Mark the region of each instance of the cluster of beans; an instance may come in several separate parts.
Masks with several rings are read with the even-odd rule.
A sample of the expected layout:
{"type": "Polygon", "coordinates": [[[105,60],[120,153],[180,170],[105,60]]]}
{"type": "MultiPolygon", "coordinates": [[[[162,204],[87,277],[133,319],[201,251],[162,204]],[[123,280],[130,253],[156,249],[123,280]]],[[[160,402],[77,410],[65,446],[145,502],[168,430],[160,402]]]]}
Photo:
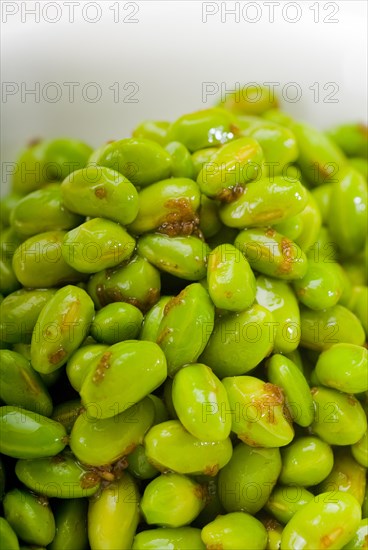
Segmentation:
{"type": "Polygon", "coordinates": [[[148,120],[135,129],[132,137],[110,142],[93,151],[88,145],[69,138],[33,142],[15,164],[10,193],[2,200],[0,340],[1,505],[0,536],[3,549],[98,550],[154,549],[161,550],[367,549],[368,533],[366,475],[368,465],[367,408],[368,376],[366,340],[367,327],[367,130],[358,124],[343,125],[329,132],[320,131],[283,113],[264,91],[256,101],[232,96],[216,107],[184,115],[172,123],[148,120]]]}

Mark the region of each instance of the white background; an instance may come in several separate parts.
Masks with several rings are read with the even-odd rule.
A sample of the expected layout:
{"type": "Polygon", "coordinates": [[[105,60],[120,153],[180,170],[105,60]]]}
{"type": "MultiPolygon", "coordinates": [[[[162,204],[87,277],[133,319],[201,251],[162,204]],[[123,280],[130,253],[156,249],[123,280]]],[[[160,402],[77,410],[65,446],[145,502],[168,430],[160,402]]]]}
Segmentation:
{"type": "Polygon", "coordinates": [[[283,105],[288,111],[322,128],[340,121],[354,120],[363,122],[367,117],[367,3],[363,1],[317,2],[302,1],[290,2],[280,0],[274,3],[274,20],[271,22],[271,8],[266,1],[246,2],[156,1],[118,2],[108,1],[92,2],[84,1],[74,2],[74,22],[70,22],[72,8],[65,2],[9,2],[2,0],[2,97],[1,101],[2,119],[1,141],[2,163],[15,160],[18,152],[31,138],[39,137],[70,136],[83,139],[95,147],[107,140],[128,136],[137,123],[145,119],[173,119],[186,112],[211,106],[219,96],[203,97],[204,82],[211,82],[213,87],[232,89],[237,83],[264,82],[278,82],[277,91],[285,90],[292,100],[297,89],[288,83],[295,82],[302,97],[294,103],[284,97],[283,105]],[[65,82],[80,83],[74,90],[74,98],[69,99],[69,89],[65,82]],[[98,102],[91,102],[97,89],[102,93],[98,102]],[[130,92],[135,91],[136,103],[128,102],[130,92]],[[39,21],[27,10],[36,9],[40,15],[39,21]],[[38,86],[37,96],[24,92],[38,86]],[[52,103],[58,88],[61,98],[52,103]],[[238,16],[228,13],[230,9],[238,9],[238,16]],[[330,102],[327,95],[333,92],[334,101],[330,102]],[[128,19],[137,19],[138,23],[129,23],[128,19]],[[124,84],[134,83],[124,90],[124,84]],[[119,86],[120,96],[115,97],[119,86]],[[96,23],[89,22],[99,17],[96,23]]]}

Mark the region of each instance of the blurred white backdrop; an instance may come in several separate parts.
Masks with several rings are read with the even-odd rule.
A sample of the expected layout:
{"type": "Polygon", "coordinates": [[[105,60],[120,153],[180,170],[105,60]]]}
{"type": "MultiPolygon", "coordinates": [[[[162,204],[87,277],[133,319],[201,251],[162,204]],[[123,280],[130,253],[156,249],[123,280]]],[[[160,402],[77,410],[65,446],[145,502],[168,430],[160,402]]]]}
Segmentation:
{"type": "Polygon", "coordinates": [[[367,1],[297,1],[219,2],[138,0],[133,2],[117,1],[3,1],[1,5],[2,37],[1,59],[2,93],[1,105],[2,115],[1,141],[2,163],[14,161],[19,150],[31,139],[41,137],[73,136],[96,146],[107,140],[128,136],[137,123],[147,118],[171,120],[186,112],[211,106],[219,97],[220,93],[251,82],[272,83],[286,110],[322,128],[341,121],[364,121],[367,117],[367,1]]]}

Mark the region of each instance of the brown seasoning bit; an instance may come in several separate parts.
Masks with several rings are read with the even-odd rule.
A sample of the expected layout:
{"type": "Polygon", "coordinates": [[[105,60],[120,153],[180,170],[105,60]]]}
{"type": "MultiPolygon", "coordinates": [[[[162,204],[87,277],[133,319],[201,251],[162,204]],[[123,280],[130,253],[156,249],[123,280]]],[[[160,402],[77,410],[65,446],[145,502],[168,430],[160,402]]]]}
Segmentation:
{"type": "Polygon", "coordinates": [[[273,238],[275,236],[276,232],[276,230],[275,230],[271,227],[267,229],[265,235],[266,233],[266,236],[273,238]]]}
{"type": "Polygon", "coordinates": [[[229,188],[223,189],[216,197],[216,199],[224,203],[229,203],[233,202],[239,198],[244,192],[244,188],[240,185],[236,185],[229,188]]]}
{"type": "Polygon", "coordinates": [[[219,470],[219,466],[218,464],[214,464],[212,465],[208,465],[205,469],[203,473],[205,475],[213,477],[216,476],[219,470]]]}
{"type": "Polygon", "coordinates": [[[84,474],[83,475],[80,480],[80,485],[82,489],[86,489],[91,488],[95,486],[99,483],[100,479],[100,477],[97,473],[93,471],[89,471],[84,474]]]}
{"type": "Polygon", "coordinates": [[[323,536],[320,540],[321,544],[321,548],[326,549],[324,548],[329,548],[343,532],[343,528],[339,527],[336,528],[336,529],[327,535],[323,536]]]}
{"type": "Polygon", "coordinates": [[[183,198],[171,199],[166,202],[164,206],[171,210],[167,215],[164,222],[157,228],[158,232],[163,233],[171,237],[180,236],[186,236],[191,235],[197,231],[199,224],[199,217],[193,210],[191,203],[187,198],[181,197],[183,198]]]}
{"type": "Polygon", "coordinates": [[[172,331],[173,330],[168,327],[167,327],[161,332],[160,332],[156,340],[156,342],[158,345],[162,345],[161,344],[165,339],[172,331]]]}
{"type": "Polygon", "coordinates": [[[292,252],[292,241],[286,238],[282,238],[281,243],[281,250],[283,258],[283,260],[280,265],[279,268],[279,272],[282,273],[289,273],[292,269],[292,263],[293,259],[292,252]]]}
{"type": "Polygon", "coordinates": [[[96,187],[94,193],[97,198],[102,199],[106,197],[107,196],[107,192],[105,187],[103,186],[98,186],[100,187],[96,187]]]}
{"type": "Polygon", "coordinates": [[[256,441],[246,434],[237,435],[239,436],[237,437],[242,441],[248,445],[252,447],[259,447],[262,445],[259,445],[256,441]]]}
{"type": "Polygon", "coordinates": [[[110,367],[109,359],[110,360],[112,354],[110,351],[106,351],[102,356],[96,368],[92,379],[94,383],[99,384],[104,378],[106,370],[110,367]]]}
{"type": "Polygon", "coordinates": [[[184,299],[183,299],[186,293],[187,293],[185,289],[184,289],[176,296],[175,296],[165,305],[164,310],[164,316],[166,316],[172,308],[184,303],[184,299]]]}
{"type": "Polygon", "coordinates": [[[52,364],[56,364],[63,360],[67,355],[67,352],[62,348],[61,348],[49,356],[49,362],[52,364]]]}

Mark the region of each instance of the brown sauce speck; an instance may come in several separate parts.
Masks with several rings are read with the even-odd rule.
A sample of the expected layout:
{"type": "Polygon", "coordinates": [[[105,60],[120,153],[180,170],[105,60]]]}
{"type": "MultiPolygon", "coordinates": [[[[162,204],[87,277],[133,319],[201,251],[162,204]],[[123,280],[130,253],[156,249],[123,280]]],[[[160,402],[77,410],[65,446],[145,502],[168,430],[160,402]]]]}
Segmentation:
{"type": "Polygon", "coordinates": [[[140,308],[142,311],[144,313],[150,309],[154,304],[156,304],[160,297],[160,291],[158,288],[154,288],[150,287],[149,291],[148,291],[146,299],[144,304],[141,304],[140,308]]]}
{"type": "Polygon", "coordinates": [[[102,479],[105,481],[111,482],[115,480],[115,477],[113,473],[108,471],[101,471],[100,474],[101,479],[102,479]]]}
{"type": "Polygon", "coordinates": [[[82,489],[86,489],[91,488],[95,486],[99,483],[100,479],[100,476],[96,473],[98,472],[91,471],[87,471],[82,477],[80,481],[80,485],[82,489]]]}
{"type": "Polygon", "coordinates": [[[246,434],[237,435],[239,436],[237,437],[242,441],[248,445],[252,447],[258,447],[262,446],[260,445],[253,439],[246,434]]]}
{"type": "Polygon", "coordinates": [[[85,464],[85,467],[89,469],[89,471],[98,476],[102,481],[104,485],[108,484],[121,478],[125,470],[128,466],[128,463],[125,457],[117,460],[116,462],[98,467],[91,467],[85,464]]]}
{"type": "Polygon", "coordinates": [[[106,197],[107,195],[106,188],[103,186],[98,186],[100,187],[96,187],[94,192],[96,197],[100,199],[102,199],[106,197]]]}
{"type": "Polygon", "coordinates": [[[95,370],[95,372],[92,379],[95,384],[99,383],[103,380],[106,371],[110,366],[109,360],[110,360],[112,353],[108,351],[106,351],[102,356],[95,370]]]}
{"type": "Polygon", "coordinates": [[[216,199],[224,203],[229,203],[233,202],[239,198],[244,192],[244,188],[240,185],[236,185],[229,188],[224,189],[220,192],[217,194],[216,199]]]}
{"type": "Polygon", "coordinates": [[[59,363],[61,361],[67,356],[67,352],[62,348],[61,348],[49,356],[49,362],[54,365],[55,364],[59,363]]]}
{"type": "Polygon", "coordinates": [[[69,436],[67,435],[65,436],[61,439],[61,442],[66,445],[70,444],[69,443],[69,436]]]}
{"type": "Polygon", "coordinates": [[[286,404],[284,402],[283,409],[282,407],[283,414],[286,419],[289,423],[291,425],[293,424],[293,420],[290,412],[286,404]]]}
{"type": "Polygon", "coordinates": [[[40,389],[38,385],[36,383],[29,375],[26,371],[22,371],[20,374],[21,378],[23,378],[29,392],[34,394],[37,395],[40,393],[40,389]]]}
{"type": "Polygon", "coordinates": [[[262,222],[266,225],[270,220],[271,222],[274,220],[281,217],[283,213],[283,210],[279,209],[274,209],[254,216],[254,221],[255,219],[258,223],[262,222]]]}
{"type": "Polygon", "coordinates": [[[196,498],[203,500],[207,500],[208,494],[208,492],[206,486],[202,485],[196,485],[194,489],[194,494],[196,498]]]}
{"type": "Polygon", "coordinates": [[[176,296],[170,299],[170,301],[165,305],[163,314],[166,316],[172,308],[184,303],[184,299],[183,299],[186,293],[185,289],[182,291],[176,296]]]}
{"type": "Polygon", "coordinates": [[[166,327],[158,336],[156,342],[160,346],[165,339],[172,331],[173,330],[168,327],[166,327]]]}
{"type": "Polygon", "coordinates": [[[125,301],[123,302],[128,303],[136,307],[142,311],[144,311],[144,308],[142,302],[136,298],[132,297],[121,301],[125,301]]]}
{"type": "Polygon", "coordinates": [[[136,449],[137,445],[136,443],[131,443],[124,451],[124,455],[128,455],[130,454],[136,449]]]}
{"type": "Polygon", "coordinates": [[[349,405],[354,406],[354,408],[357,404],[358,403],[356,399],[353,395],[348,394],[347,400],[348,400],[349,405]]]}
{"type": "Polygon", "coordinates": [[[279,272],[282,273],[289,273],[292,269],[293,256],[292,252],[293,244],[291,240],[286,238],[282,238],[281,243],[281,249],[283,260],[280,265],[279,268],[279,272]]]}
{"type": "Polygon", "coordinates": [[[118,287],[106,288],[104,284],[99,284],[96,288],[96,293],[99,303],[103,307],[114,302],[124,302],[133,305],[142,311],[142,313],[146,313],[158,300],[160,296],[160,290],[157,288],[149,288],[144,301],[142,301],[135,297],[130,297],[124,296],[118,287]]]}
{"type": "Polygon", "coordinates": [[[48,507],[49,503],[49,501],[47,497],[42,495],[37,495],[36,499],[39,504],[45,507],[48,507]]]}
{"type": "Polygon", "coordinates": [[[343,528],[339,527],[336,528],[336,529],[327,535],[323,536],[320,540],[322,549],[326,549],[330,547],[343,532],[343,528]]]}
{"type": "Polygon", "coordinates": [[[328,163],[325,165],[317,162],[313,164],[318,166],[317,167],[320,178],[318,181],[325,182],[331,175],[331,171],[329,168],[331,165],[331,163],[328,163]]]}
{"type": "Polygon", "coordinates": [[[267,531],[277,530],[276,529],[281,526],[280,525],[274,518],[267,518],[262,520],[261,520],[267,531]]]}
{"type": "Polygon", "coordinates": [[[123,302],[124,298],[122,294],[118,288],[106,288],[102,283],[96,287],[96,294],[100,304],[102,308],[112,302],[119,302],[119,301],[123,302]]]}
{"type": "Polygon", "coordinates": [[[191,203],[187,198],[178,198],[176,199],[171,199],[166,202],[164,206],[170,210],[166,216],[162,224],[158,227],[158,231],[172,237],[179,236],[186,236],[194,234],[198,230],[199,222],[199,217],[193,210],[191,203]]]}
{"type": "Polygon", "coordinates": [[[218,464],[214,464],[206,467],[203,473],[205,475],[213,477],[216,476],[219,470],[219,466],[218,464]]]}
{"type": "Polygon", "coordinates": [[[269,383],[265,383],[264,385],[264,389],[267,394],[265,401],[278,404],[283,404],[284,400],[284,395],[282,390],[279,386],[269,383]]]}
{"type": "Polygon", "coordinates": [[[66,333],[70,331],[70,324],[74,322],[79,317],[80,309],[80,301],[77,299],[71,303],[69,308],[68,309],[63,315],[60,324],[60,330],[62,333],[66,333]]]}
{"type": "Polygon", "coordinates": [[[235,135],[240,135],[241,133],[241,128],[233,123],[231,123],[229,127],[230,132],[234,134],[235,135]]]}

